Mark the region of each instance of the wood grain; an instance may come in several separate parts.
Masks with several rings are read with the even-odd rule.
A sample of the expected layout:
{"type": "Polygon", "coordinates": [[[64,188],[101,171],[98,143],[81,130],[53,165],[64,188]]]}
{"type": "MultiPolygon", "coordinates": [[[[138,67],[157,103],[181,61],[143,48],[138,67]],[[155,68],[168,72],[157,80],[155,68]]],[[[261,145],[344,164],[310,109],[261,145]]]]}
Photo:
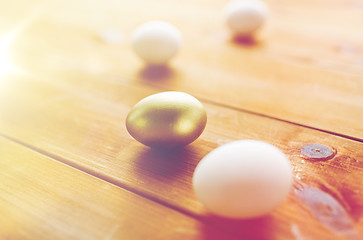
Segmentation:
{"type": "Polygon", "coordinates": [[[111,89],[103,98],[97,97],[88,90],[82,92],[57,83],[52,85],[37,79],[16,76],[7,78],[1,87],[0,98],[2,113],[0,132],[16,139],[20,139],[24,143],[64,162],[89,173],[171,206],[184,212],[201,217],[206,221],[241,235],[246,234],[240,223],[228,224],[211,216],[195,198],[191,185],[192,174],[197,163],[204,155],[219,145],[237,139],[257,139],[269,142],[283,150],[290,158],[294,167],[297,184],[296,193],[292,192],[286,203],[269,216],[267,232],[270,236],[277,236],[282,233],[290,235],[292,225],[302,228],[308,219],[313,228],[300,230],[307,236],[320,236],[324,239],[332,238],[340,229],[329,225],[334,219],[334,212],[315,213],[326,215],[329,223],[319,221],[308,205],[309,200],[301,200],[299,193],[311,188],[317,189],[331,198],[334,204],[341,206],[348,219],[348,232],[358,234],[362,227],[362,198],[363,155],[361,143],[275,120],[270,119],[205,103],[208,115],[208,126],[198,141],[178,152],[160,152],[152,150],[138,143],[129,136],[125,128],[124,122],[129,109],[141,98],[155,92],[151,89],[126,85],[119,83],[108,86],[104,83],[103,87],[111,89]],[[338,154],[332,160],[325,162],[310,162],[302,158],[299,148],[309,143],[321,143],[336,149],[338,154]]]}
{"type": "Polygon", "coordinates": [[[0,148],[1,156],[0,167],[0,207],[1,211],[0,220],[0,239],[83,239],[87,240],[98,239],[108,240],[117,239],[236,239],[227,234],[221,233],[198,221],[166,207],[140,197],[130,192],[71,168],[3,138],[0,138],[0,148]]]}
{"type": "Polygon", "coordinates": [[[62,74],[85,72],[100,75],[100,83],[106,78],[118,77],[124,79],[128,79],[130,84],[138,83],[151,85],[160,88],[186,91],[206,100],[296,123],[362,140],[363,136],[362,122],[363,118],[362,42],[363,36],[358,30],[363,19],[362,9],[355,7],[359,1],[336,1],[332,7],[325,1],[318,1],[314,5],[302,4],[289,4],[285,1],[271,1],[271,19],[256,40],[238,42],[230,40],[230,35],[223,25],[222,11],[225,1],[182,1],[138,1],[128,2],[112,1],[101,5],[101,1],[83,2],[56,1],[45,6],[43,11],[13,43],[13,62],[21,68],[48,78],[58,77],[62,74]],[[130,47],[130,35],[133,29],[142,22],[155,18],[170,21],[182,31],[184,39],[183,49],[166,72],[145,68],[142,63],[133,53],[130,47]],[[111,44],[103,35],[105,31],[115,32],[121,35],[121,41],[111,44]],[[172,9],[178,9],[177,15],[172,9]]]}
{"type": "Polygon", "coordinates": [[[0,35],[11,32],[10,42],[0,41],[1,59],[13,65],[14,72],[0,75],[0,134],[22,146],[0,139],[1,174],[0,207],[5,213],[0,219],[0,234],[11,239],[59,239],[119,239],[226,239],[220,231],[247,239],[360,239],[363,235],[363,93],[363,36],[360,31],[363,15],[362,2],[357,0],[338,1],[320,0],[293,1],[283,0],[268,0],[271,12],[267,26],[253,39],[233,40],[224,26],[221,11],[226,1],[218,0],[179,1],[175,0],[135,1],[108,0],[78,1],[35,1],[15,0],[10,2],[0,1],[3,21],[0,25],[0,35]],[[257,139],[269,142],[283,150],[292,162],[295,178],[294,187],[285,203],[270,214],[258,219],[235,221],[223,219],[210,215],[194,196],[191,185],[192,174],[199,160],[217,146],[238,139],[257,139]],[[181,90],[192,94],[202,100],[208,113],[208,123],[205,131],[197,141],[183,149],[167,152],[156,151],[139,144],[128,135],[124,124],[126,116],[132,106],[143,97],[167,89],[181,90]],[[170,65],[157,68],[146,67],[132,52],[129,41],[132,30],[144,21],[154,19],[166,20],[176,25],[182,31],[184,39],[183,49],[170,65]],[[300,148],[309,143],[318,143],[331,147],[336,153],[335,157],[327,161],[312,161],[301,154],[300,148]],[[117,39],[107,38],[107,33],[116,34],[117,39]]]}

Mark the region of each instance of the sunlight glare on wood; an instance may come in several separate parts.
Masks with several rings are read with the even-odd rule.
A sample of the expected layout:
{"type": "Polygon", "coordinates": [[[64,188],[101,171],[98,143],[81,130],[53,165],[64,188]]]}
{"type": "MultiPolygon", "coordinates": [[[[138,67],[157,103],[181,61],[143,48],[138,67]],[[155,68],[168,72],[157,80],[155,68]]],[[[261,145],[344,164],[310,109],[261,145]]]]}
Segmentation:
{"type": "Polygon", "coordinates": [[[4,35],[0,36],[0,77],[6,75],[10,73],[13,73],[20,70],[14,65],[14,64],[11,60],[11,49],[11,45],[14,41],[25,28],[30,25],[43,10],[45,5],[46,1],[45,1],[40,4],[34,7],[30,13],[30,14],[26,16],[20,24],[16,25],[14,29],[11,30],[11,31],[4,35]]]}
{"type": "Polygon", "coordinates": [[[15,70],[15,66],[11,63],[9,55],[10,55],[9,52],[10,45],[16,34],[15,35],[15,31],[13,31],[8,34],[0,38],[0,76],[2,76],[14,71],[15,70]]]}

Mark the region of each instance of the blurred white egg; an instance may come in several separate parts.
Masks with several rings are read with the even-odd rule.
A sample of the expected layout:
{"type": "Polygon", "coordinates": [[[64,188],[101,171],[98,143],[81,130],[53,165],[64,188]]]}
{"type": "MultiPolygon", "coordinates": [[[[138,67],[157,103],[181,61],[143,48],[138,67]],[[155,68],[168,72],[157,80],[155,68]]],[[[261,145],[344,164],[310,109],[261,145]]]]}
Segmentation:
{"type": "Polygon", "coordinates": [[[268,10],[267,5],[263,2],[259,0],[235,0],[226,5],[225,12],[225,17],[227,25],[235,35],[251,35],[265,23],[266,18],[268,10]]]}
{"type": "Polygon", "coordinates": [[[249,218],[261,216],[266,214],[282,203],[288,194],[292,184],[292,171],[289,160],[279,149],[270,144],[261,141],[251,140],[239,140],[223,145],[213,150],[202,159],[196,168],[193,177],[193,187],[197,198],[213,213],[220,216],[230,218],[249,218]]]}
{"type": "Polygon", "coordinates": [[[150,21],[136,28],[132,35],[132,45],[135,53],[147,63],[152,64],[163,64],[167,62],[176,54],[179,49],[181,45],[181,33],[176,27],[169,23],[161,21],[150,21]]]}

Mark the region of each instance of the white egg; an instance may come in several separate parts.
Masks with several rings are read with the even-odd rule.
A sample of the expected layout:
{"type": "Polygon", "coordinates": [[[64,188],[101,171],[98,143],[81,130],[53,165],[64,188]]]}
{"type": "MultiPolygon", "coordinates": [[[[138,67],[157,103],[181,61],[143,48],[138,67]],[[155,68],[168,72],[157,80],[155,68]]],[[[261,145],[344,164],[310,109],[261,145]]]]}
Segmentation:
{"type": "Polygon", "coordinates": [[[163,64],[170,60],[177,52],[181,45],[181,34],[178,29],[171,24],[166,22],[160,21],[150,21],[136,28],[132,35],[132,44],[133,48],[137,55],[141,58],[146,62],[152,64],[163,64]]]}
{"type": "Polygon", "coordinates": [[[239,35],[250,35],[252,34],[263,25],[266,19],[267,13],[267,7],[265,3],[261,1],[257,0],[234,0],[227,5],[225,9],[225,16],[227,25],[231,29],[234,34],[239,35]]]}
{"type": "Polygon", "coordinates": [[[239,140],[223,145],[213,150],[202,159],[196,168],[193,177],[193,186],[196,196],[205,206],[211,212],[222,217],[233,218],[249,218],[261,216],[268,213],[283,202],[290,190],[292,183],[292,171],[290,163],[286,156],[277,148],[265,142],[253,140],[239,140]]]}

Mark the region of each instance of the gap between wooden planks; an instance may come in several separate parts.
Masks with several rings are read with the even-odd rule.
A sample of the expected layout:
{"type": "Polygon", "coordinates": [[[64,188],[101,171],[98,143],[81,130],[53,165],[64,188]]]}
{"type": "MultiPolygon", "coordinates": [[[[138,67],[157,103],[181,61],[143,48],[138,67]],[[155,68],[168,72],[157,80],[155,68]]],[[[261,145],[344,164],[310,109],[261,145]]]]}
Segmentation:
{"type": "Polygon", "coordinates": [[[4,138],[0,136],[0,212],[0,239],[52,239],[103,240],[121,239],[238,239],[230,235],[219,231],[194,219],[108,183],[62,164],[4,138]]]}
{"type": "MultiPolygon", "coordinates": [[[[78,59],[76,66],[79,68],[73,69],[73,72],[82,71],[88,72],[92,72],[92,70],[97,69],[101,69],[101,73],[102,72],[102,65],[97,65],[100,63],[96,61],[94,60],[98,58],[93,58],[93,56],[99,57],[98,53],[102,55],[102,53],[98,52],[94,55],[91,54],[91,61],[90,62],[86,61],[86,58],[88,59],[90,56],[85,54],[86,57],[85,59],[82,55],[79,59],[79,56],[80,52],[79,52],[74,55],[68,56],[68,55],[64,57],[64,61],[59,61],[58,62],[59,58],[56,58],[56,62],[52,63],[56,65],[52,65],[51,58],[47,58],[47,57],[41,61],[38,61],[38,63],[33,65],[30,65],[29,70],[34,70],[34,66],[35,68],[39,63],[42,68],[38,68],[38,70],[34,72],[39,75],[42,75],[43,69],[46,74],[43,75],[49,78],[49,79],[56,78],[58,73],[66,71],[72,71],[72,64],[68,65],[65,64],[67,62],[72,60],[69,59],[78,59]],[[61,64],[62,65],[64,64],[67,66],[65,68],[61,68],[61,64]],[[93,68],[87,68],[87,64],[88,65],[95,67],[93,68]],[[52,66],[56,66],[56,70],[52,69],[52,66]],[[49,74],[49,72],[54,73],[54,72],[57,74],[49,74]],[[48,69],[44,69],[44,66],[48,67],[48,69]],[[94,64],[92,65],[92,61],[95,61],[94,64]],[[98,67],[96,66],[101,66],[100,68],[96,68],[98,67]],[[50,68],[49,66],[50,63],[50,68]]],[[[57,38],[58,43],[57,47],[61,47],[61,48],[64,52],[65,48],[64,50],[62,47],[69,46],[69,45],[63,43],[72,42],[78,42],[73,40],[75,40],[79,39],[79,43],[84,43],[85,39],[87,42],[87,37],[90,37],[95,32],[91,32],[83,31],[81,30],[83,29],[73,28],[67,24],[54,25],[54,23],[51,23],[49,28],[45,28],[47,32],[55,26],[60,26],[60,28],[56,28],[59,32],[60,37],[52,32],[53,36],[53,37],[57,38]],[[76,34],[81,34],[79,33],[83,33],[86,35],[81,35],[80,39],[76,37],[74,38],[61,38],[62,34],[69,37],[72,36],[79,36],[76,34]],[[64,33],[69,33],[68,30],[64,30],[66,29],[70,29],[71,34],[66,34],[64,33]],[[68,39],[64,41],[66,42],[61,42],[65,39],[68,39]],[[78,31],[78,30],[80,30],[82,31],[78,31]]],[[[133,70],[135,66],[138,66],[136,60],[134,60],[133,64],[129,65],[125,65],[125,69],[122,69],[121,67],[117,66],[116,65],[117,69],[121,69],[123,73],[116,71],[112,73],[115,75],[127,76],[129,74],[125,74],[125,70],[132,71],[133,75],[134,74],[134,70],[133,70]]],[[[360,90],[358,83],[360,82],[360,78],[355,78],[352,82],[349,78],[347,82],[345,81],[344,80],[343,85],[348,83],[349,81],[350,86],[349,90],[351,90],[356,87],[359,87],[355,90],[360,90]]],[[[32,47],[35,51],[42,52],[41,50],[45,51],[42,53],[46,52],[45,49],[35,47],[39,45],[33,45],[32,46],[33,41],[27,41],[30,39],[26,36],[23,38],[25,42],[30,43],[30,47],[32,47]]],[[[85,82],[90,79],[84,79],[85,81],[78,81],[77,83],[81,84],[81,89],[91,88],[93,87],[88,86],[84,86],[88,84],[85,82]]],[[[54,56],[62,56],[64,55],[54,52],[54,49],[55,51],[54,45],[51,44],[55,42],[50,41],[51,45],[50,52],[54,54],[54,56]]],[[[253,58],[254,54],[248,54],[248,58],[245,59],[248,60],[253,60],[259,63],[259,58],[253,58]]],[[[97,97],[100,93],[100,95],[104,94],[104,93],[98,92],[98,87],[101,87],[97,85],[97,88],[93,89],[92,92],[97,94],[97,97]]],[[[84,48],[83,50],[89,50],[94,51],[96,45],[92,44],[91,43],[91,48],[84,48]]],[[[320,76],[320,75],[316,73],[320,71],[313,71],[310,76],[316,77],[319,79],[321,78],[316,76],[316,75],[320,76]]],[[[129,59],[128,57],[119,59],[118,58],[112,59],[112,63],[114,59],[118,60],[124,60],[125,61],[131,59],[132,61],[132,59],[131,55],[129,59]]],[[[195,75],[198,76],[192,79],[192,80],[198,82],[195,80],[203,79],[201,74],[199,75],[195,75]]],[[[339,194],[337,194],[335,190],[334,192],[335,185],[332,192],[332,194],[335,196],[339,199],[339,194]]],[[[195,62],[191,62],[192,64],[197,66],[197,68],[202,68],[204,63],[201,65],[200,63],[199,65],[194,63],[195,62]]],[[[325,77],[327,78],[331,76],[330,74],[325,74],[325,70],[321,77],[325,77]]],[[[169,83],[173,84],[168,87],[172,87],[177,86],[179,85],[172,85],[175,84],[175,81],[169,81],[169,83]]],[[[39,60],[32,55],[32,59],[31,60],[35,63],[39,60]]],[[[177,65],[178,63],[176,62],[176,67],[180,69],[180,70],[184,70],[183,69],[181,65],[177,65]]],[[[302,68],[301,70],[297,71],[300,74],[306,70],[306,68],[302,68]]],[[[85,19],[81,21],[87,22],[88,18],[86,17],[91,15],[89,15],[85,14],[86,18],[85,19]]],[[[70,76],[68,72],[67,74],[66,74],[61,77],[67,78],[70,76]]],[[[329,118],[331,116],[325,112],[324,118],[325,117],[329,118]]],[[[252,83],[256,81],[254,78],[253,81],[248,81],[248,84],[254,84],[252,83]]],[[[114,49],[114,47],[110,50],[116,54],[118,54],[114,49]]],[[[335,81],[333,82],[337,82],[337,80],[341,80],[341,77],[337,77],[335,81]]],[[[43,27],[48,25],[43,23],[39,26],[43,27]]],[[[360,118],[358,116],[357,118],[353,118],[353,120],[358,120],[358,123],[360,118]]],[[[40,45],[45,44],[46,46],[47,42],[46,40],[45,42],[41,42],[41,44],[40,45]]],[[[344,198],[339,200],[344,203],[345,202],[344,198]]],[[[40,40],[40,38],[35,38],[35,42],[36,41],[40,40]]],[[[118,77],[117,79],[116,77],[116,81],[120,80],[122,79],[118,77]]],[[[107,87],[112,87],[115,85],[111,84],[107,87]]],[[[182,78],[177,81],[178,84],[178,81],[183,80],[184,82],[184,78],[182,78]]],[[[70,88],[74,86],[75,85],[71,84],[69,86],[70,88]]],[[[280,65],[282,66],[286,66],[286,63],[282,64],[280,65]]],[[[327,106],[323,105],[323,109],[327,108],[327,106]]],[[[24,64],[24,62],[21,62],[25,59],[21,59],[20,62],[24,64]]],[[[345,118],[346,118],[345,114],[342,114],[344,119],[345,118]]],[[[75,81],[75,79],[70,78],[71,81],[75,81]]],[[[49,11],[52,15],[55,12],[49,11]]],[[[43,37],[45,36],[41,34],[38,36],[43,37]]],[[[84,45],[80,44],[77,46],[80,47],[84,45]]],[[[106,58],[102,58],[103,61],[106,61],[106,58]]],[[[206,81],[205,80],[204,84],[210,83],[206,81]]],[[[41,31],[36,33],[42,33],[44,29],[41,31]]],[[[206,72],[203,72],[203,76],[205,76],[206,72]]],[[[323,83],[322,87],[324,87],[326,83],[323,83]]],[[[352,120],[348,118],[344,121],[349,120],[347,121],[352,120]]],[[[165,86],[165,83],[168,83],[164,81],[163,86],[165,86]]],[[[287,65],[291,67],[295,65],[289,65],[289,64],[287,65]]],[[[61,100],[55,100],[55,102],[59,101],[63,101],[61,100]]],[[[255,64],[255,66],[259,66],[259,64],[255,64]]],[[[247,74],[250,72],[246,71],[248,72],[243,72],[247,74]]],[[[335,77],[335,73],[331,75],[335,77]]],[[[29,49],[26,46],[25,50],[29,49]]],[[[107,51],[105,55],[109,54],[107,51]]],[[[223,142],[223,138],[222,140],[218,142],[223,142]]],[[[197,47],[201,47],[198,44],[197,47]]],[[[20,56],[24,58],[24,55],[20,56]]],[[[244,61],[245,64],[248,61],[244,61]]],[[[81,50],[81,49],[82,48],[78,49],[76,50],[81,50]]],[[[346,76],[344,75],[338,75],[341,76],[346,76]]],[[[319,86],[317,89],[320,90],[319,86]]],[[[188,60],[192,60],[187,58],[186,58],[188,60]]],[[[108,94],[108,92],[104,92],[107,94],[108,94]]],[[[349,162],[348,160],[348,166],[349,164],[350,160],[349,162]]],[[[356,102],[359,104],[359,101],[356,102]]],[[[107,124],[107,121],[104,122],[107,124]]],[[[214,144],[218,141],[217,141],[212,144],[214,144]]],[[[76,23],[72,23],[72,25],[74,24],[76,23]]],[[[266,63],[270,63],[272,62],[268,62],[266,63]]],[[[102,76],[101,74],[98,76],[102,76]]],[[[165,80],[169,80],[171,79],[167,79],[165,80]]],[[[292,96],[295,94],[291,94],[292,96]]],[[[347,181],[351,181],[350,179],[347,181]]],[[[180,64],[183,63],[182,61],[180,64]]],[[[221,133],[218,134],[222,135],[221,133]]],[[[16,46],[19,47],[19,46],[20,45],[16,46]]],[[[257,56],[259,56],[258,53],[257,56]]],[[[284,73],[284,71],[281,72],[284,73]]],[[[74,91],[77,92],[77,90],[74,91]]],[[[355,113],[354,110],[353,113],[355,113]]],[[[314,116],[314,114],[311,115],[314,116]]],[[[334,114],[333,117],[335,116],[336,117],[334,114]]],[[[111,55],[114,56],[116,55],[111,55]]],[[[205,60],[207,59],[202,59],[205,60]]],[[[28,64],[30,63],[25,63],[28,64]]],[[[184,71],[187,72],[189,71],[184,71]]],[[[90,90],[92,89],[87,89],[90,90]]],[[[345,205],[347,204],[342,204],[345,205]]],[[[349,203],[348,206],[349,208],[349,203]]]]}
{"type": "MultiPolygon", "coordinates": [[[[302,233],[307,236],[319,236],[323,238],[337,238],[342,234],[341,229],[332,223],[337,221],[333,212],[339,208],[349,218],[345,231],[358,233],[362,231],[362,144],[357,142],[282,122],[205,103],[208,114],[207,128],[199,140],[179,152],[163,153],[154,151],[138,143],[127,134],[124,124],[127,113],[139,99],[156,92],[146,87],[134,86],[117,83],[112,86],[87,84],[87,89],[72,87],[58,79],[47,82],[34,78],[18,76],[3,78],[0,93],[0,105],[1,113],[0,132],[75,167],[172,207],[180,211],[200,218],[241,235],[245,233],[239,222],[221,221],[210,216],[195,198],[191,188],[191,177],[197,163],[207,153],[219,145],[237,139],[260,139],[276,145],[286,153],[292,162],[298,183],[315,188],[329,195],[334,204],[325,206],[335,210],[325,213],[314,213],[307,203],[299,198],[300,188],[296,188],[291,194],[287,202],[269,216],[268,235],[275,236],[282,232],[287,234],[291,225],[302,227],[309,221],[311,227],[302,229],[302,233]],[[313,163],[302,159],[298,149],[306,143],[318,143],[327,145],[337,149],[338,155],[330,161],[313,163]],[[103,96],[95,96],[88,88],[95,87],[108,93],[103,96]],[[324,215],[328,221],[318,221],[320,214],[324,215]]],[[[83,80],[92,81],[88,75],[83,80]]],[[[75,81],[83,81],[78,75],[75,81]]],[[[324,201],[318,203],[325,205],[324,201]]]]}
{"type": "Polygon", "coordinates": [[[315,5],[301,4],[288,4],[284,1],[279,2],[271,1],[272,14],[270,23],[263,33],[259,43],[249,47],[237,44],[229,40],[228,31],[223,27],[221,9],[225,2],[215,1],[211,4],[201,1],[185,2],[160,0],[151,2],[142,0],[130,2],[111,1],[106,4],[97,1],[87,4],[83,1],[75,3],[67,1],[55,1],[44,6],[44,11],[20,34],[13,44],[13,61],[19,67],[45,77],[51,77],[68,72],[86,72],[90,74],[99,74],[101,82],[109,76],[120,76],[134,82],[156,86],[160,88],[186,91],[198,97],[222,104],[303,125],[359,140],[363,140],[363,128],[361,123],[363,118],[363,77],[348,67],[341,69],[336,64],[341,63],[351,66],[362,61],[361,56],[363,36],[357,30],[362,19],[361,9],[354,8],[355,1],[343,2],[336,2],[333,7],[324,7],[328,2],[320,1],[315,5]],[[183,33],[185,44],[180,54],[175,60],[172,67],[161,73],[144,69],[132,52],[129,42],[129,35],[134,28],[142,22],[156,17],[173,22],[183,33]],[[100,37],[100,33],[109,28],[122,34],[124,40],[118,44],[105,44],[100,37]],[[353,49],[350,54],[341,50],[336,50],[344,47],[353,49]],[[198,19],[184,17],[198,15],[198,19]],[[172,9],[178,9],[178,14],[174,13],[172,9]]]}

